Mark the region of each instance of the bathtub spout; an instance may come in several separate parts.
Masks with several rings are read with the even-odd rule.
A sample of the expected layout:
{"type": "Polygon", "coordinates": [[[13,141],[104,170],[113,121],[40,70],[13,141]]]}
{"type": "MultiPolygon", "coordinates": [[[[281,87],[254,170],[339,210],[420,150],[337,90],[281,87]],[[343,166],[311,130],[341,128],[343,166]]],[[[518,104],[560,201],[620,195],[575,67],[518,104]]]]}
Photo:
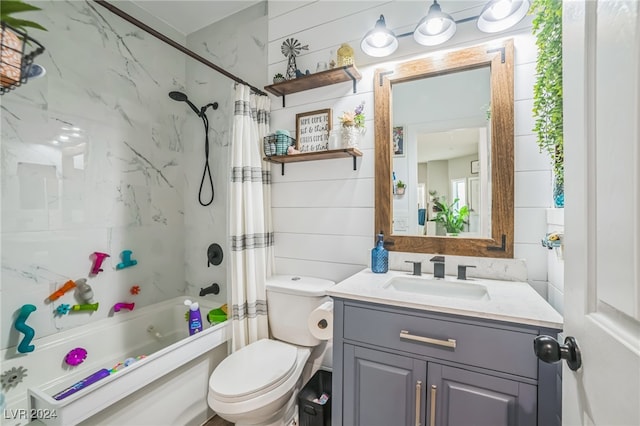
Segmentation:
{"type": "Polygon", "coordinates": [[[219,294],[220,290],[218,283],[214,283],[208,287],[204,288],[201,288],[200,293],[199,291],[199,296],[202,297],[208,294],[212,294],[216,295],[219,294]]]}

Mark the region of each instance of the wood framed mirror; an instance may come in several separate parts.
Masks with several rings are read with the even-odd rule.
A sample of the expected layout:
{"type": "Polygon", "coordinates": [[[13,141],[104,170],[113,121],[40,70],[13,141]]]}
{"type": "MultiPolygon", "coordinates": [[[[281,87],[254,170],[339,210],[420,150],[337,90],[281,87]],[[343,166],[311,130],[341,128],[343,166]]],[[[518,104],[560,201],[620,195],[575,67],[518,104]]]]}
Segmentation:
{"type": "Polygon", "coordinates": [[[458,50],[435,52],[427,57],[396,64],[389,68],[376,70],[374,81],[375,115],[375,230],[384,232],[387,249],[395,251],[503,258],[513,258],[514,222],[514,117],[513,40],[501,40],[458,50]],[[436,200],[445,205],[451,205],[457,197],[456,209],[466,206],[472,212],[466,219],[464,229],[457,236],[447,236],[440,221],[434,220],[438,216],[436,200]],[[452,158],[442,158],[442,151],[455,151],[466,143],[458,142],[460,134],[472,137],[470,144],[478,147],[475,152],[461,151],[452,158]],[[477,91],[487,98],[466,99],[477,91]],[[428,140],[439,149],[423,149],[428,144],[428,140]],[[448,172],[438,175],[436,170],[445,168],[448,172]],[[454,117],[446,116],[446,111],[458,114],[454,117]]]}

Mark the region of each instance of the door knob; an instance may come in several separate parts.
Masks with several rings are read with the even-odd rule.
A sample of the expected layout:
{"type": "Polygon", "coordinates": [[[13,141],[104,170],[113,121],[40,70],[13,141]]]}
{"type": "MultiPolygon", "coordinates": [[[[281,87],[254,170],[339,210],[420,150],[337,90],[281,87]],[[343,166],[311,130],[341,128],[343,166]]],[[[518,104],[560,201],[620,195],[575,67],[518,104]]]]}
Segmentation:
{"type": "Polygon", "coordinates": [[[535,338],[533,343],[536,356],[541,360],[548,363],[555,363],[563,359],[566,361],[570,369],[574,371],[578,370],[582,366],[581,358],[581,354],[576,341],[575,338],[570,336],[565,338],[564,345],[562,345],[555,339],[549,336],[542,335],[535,338]]]}

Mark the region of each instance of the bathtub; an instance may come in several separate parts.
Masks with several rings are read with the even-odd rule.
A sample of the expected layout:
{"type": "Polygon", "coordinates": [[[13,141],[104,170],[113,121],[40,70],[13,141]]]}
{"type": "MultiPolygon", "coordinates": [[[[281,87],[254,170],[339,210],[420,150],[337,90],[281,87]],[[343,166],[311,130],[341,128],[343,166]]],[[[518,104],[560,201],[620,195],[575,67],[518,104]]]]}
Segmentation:
{"type": "MultiPolygon", "coordinates": [[[[111,317],[34,341],[37,350],[22,358],[3,359],[3,370],[20,365],[27,367],[27,377],[18,387],[26,388],[27,409],[18,401],[8,399],[1,423],[5,425],[18,425],[28,423],[27,417],[47,425],[77,425],[116,424],[121,426],[164,425],[200,425],[213,414],[206,404],[209,377],[213,370],[228,354],[227,342],[231,337],[229,322],[209,326],[205,318],[209,310],[219,307],[219,303],[196,297],[189,299],[199,302],[203,315],[205,330],[189,337],[185,313],[188,309],[183,303],[188,297],[179,297],[131,311],[122,311],[111,317]],[[101,369],[111,369],[128,358],[139,360],[61,400],[53,399],[54,395],[101,369]],[[68,351],[79,346],[87,350],[87,359],[77,367],[68,367],[63,360],[68,351]]],[[[9,398],[16,389],[12,389],[5,395],[9,398]]]]}

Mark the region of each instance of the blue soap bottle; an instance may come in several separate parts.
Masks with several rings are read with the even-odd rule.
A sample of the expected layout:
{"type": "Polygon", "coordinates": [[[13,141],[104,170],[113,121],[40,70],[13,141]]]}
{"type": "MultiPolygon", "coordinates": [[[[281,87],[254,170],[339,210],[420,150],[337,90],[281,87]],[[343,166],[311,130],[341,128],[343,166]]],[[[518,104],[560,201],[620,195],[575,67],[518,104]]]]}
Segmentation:
{"type": "Polygon", "coordinates": [[[189,334],[192,335],[203,330],[203,324],[198,302],[192,302],[189,300],[185,300],[184,304],[189,307],[188,316],[189,334]]]}
{"type": "Polygon", "coordinates": [[[372,272],[377,273],[384,273],[388,272],[388,251],[384,247],[384,237],[382,231],[377,235],[377,242],[376,246],[372,249],[371,254],[371,268],[372,272]]]}

